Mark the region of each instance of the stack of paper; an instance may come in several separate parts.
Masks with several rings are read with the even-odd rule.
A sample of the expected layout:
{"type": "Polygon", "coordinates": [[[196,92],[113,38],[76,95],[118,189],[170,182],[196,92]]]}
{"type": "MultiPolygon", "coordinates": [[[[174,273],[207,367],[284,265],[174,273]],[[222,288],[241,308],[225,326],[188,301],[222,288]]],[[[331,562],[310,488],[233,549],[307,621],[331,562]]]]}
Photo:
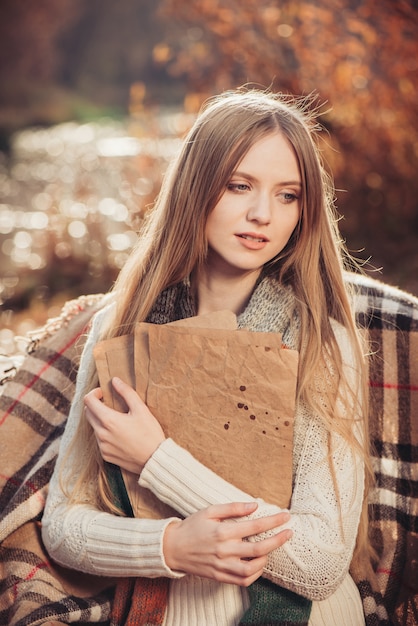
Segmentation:
{"type": "MultiPolygon", "coordinates": [[[[138,323],[134,336],[123,336],[101,342],[95,347],[95,358],[105,403],[118,410],[126,411],[123,401],[111,387],[111,378],[117,376],[133,386],[160,422],[166,435],[188,450],[198,460],[226,480],[253,496],[284,507],[289,506],[292,482],[292,452],[298,355],[296,351],[283,348],[280,335],[276,333],[258,333],[237,329],[236,316],[228,311],[195,317],[164,325],[138,323]]],[[[174,514],[170,508],[137,483],[138,476],[122,471],[136,517],[164,517],[174,514]]]]}

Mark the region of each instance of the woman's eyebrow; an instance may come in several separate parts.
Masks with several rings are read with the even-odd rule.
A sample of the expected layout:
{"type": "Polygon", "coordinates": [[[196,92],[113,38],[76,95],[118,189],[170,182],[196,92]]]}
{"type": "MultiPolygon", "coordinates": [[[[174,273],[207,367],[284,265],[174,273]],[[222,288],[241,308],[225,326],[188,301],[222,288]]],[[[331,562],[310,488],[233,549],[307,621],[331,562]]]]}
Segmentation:
{"type": "MultiPolygon", "coordinates": [[[[256,177],[253,176],[245,172],[236,170],[238,171],[236,171],[232,173],[232,177],[236,176],[245,178],[251,181],[257,181],[256,177]]],[[[302,186],[301,181],[299,180],[291,180],[287,181],[281,181],[277,183],[277,185],[284,186],[297,186],[301,188],[302,186]]]]}
{"type": "Polygon", "coordinates": [[[302,187],[302,185],[300,181],[294,180],[296,181],[285,181],[278,183],[282,186],[296,186],[300,188],[302,187]]]}

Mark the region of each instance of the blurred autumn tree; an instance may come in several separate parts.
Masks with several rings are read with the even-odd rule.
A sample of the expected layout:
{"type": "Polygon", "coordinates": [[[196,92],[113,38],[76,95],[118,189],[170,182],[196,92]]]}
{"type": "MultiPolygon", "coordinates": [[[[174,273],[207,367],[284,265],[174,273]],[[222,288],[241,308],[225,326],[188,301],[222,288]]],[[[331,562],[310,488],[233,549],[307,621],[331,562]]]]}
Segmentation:
{"type": "Polygon", "coordinates": [[[418,225],[418,98],[418,6],[413,0],[317,0],[313,1],[275,0],[163,0],[162,5],[163,14],[188,26],[187,35],[179,40],[170,37],[155,50],[156,58],[167,64],[174,76],[187,76],[191,90],[205,95],[248,82],[295,94],[318,92],[321,102],[326,101],[322,123],[330,132],[324,143],[324,152],[333,172],[338,190],[338,208],[345,218],[341,226],[352,250],[366,248],[364,255],[372,255],[372,264],[384,264],[383,278],[389,268],[393,279],[405,284],[405,275],[410,275],[410,287],[418,291],[418,260],[417,247],[418,225]]]}
{"type": "Polygon", "coordinates": [[[130,85],[138,81],[146,85],[148,93],[181,101],[184,92],[180,79],[170,80],[164,67],[153,62],[152,51],[157,42],[165,37],[166,24],[155,17],[156,7],[154,0],[90,0],[86,3],[81,0],[0,0],[0,133],[5,137],[12,131],[27,125],[56,123],[68,119],[83,119],[106,112],[115,115],[126,114],[128,110],[130,85]],[[182,93],[178,97],[178,85],[182,93]]]}
{"type": "Polygon", "coordinates": [[[62,107],[67,108],[63,100],[55,113],[51,108],[51,84],[63,61],[63,52],[58,45],[61,35],[77,21],[82,11],[82,0],[62,0],[58,3],[51,0],[39,0],[32,2],[25,0],[2,0],[0,11],[0,130],[8,127],[17,128],[26,122],[26,110],[31,109],[31,122],[59,121],[62,115],[62,107]]]}
{"type": "Polygon", "coordinates": [[[383,266],[383,278],[418,293],[418,161],[418,6],[415,0],[194,0],[88,0],[0,0],[0,150],[3,132],[5,146],[11,130],[30,124],[48,124],[70,119],[83,120],[107,110],[128,114],[129,94],[154,105],[180,105],[187,90],[184,106],[194,111],[205,96],[249,82],[293,94],[307,94],[316,91],[324,104],[322,122],[329,133],[323,133],[323,151],[336,180],[339,211],[345,216],[340,225],[352,252],[364,248],[362,258],[372,257],[372,265],[383,266]]]}

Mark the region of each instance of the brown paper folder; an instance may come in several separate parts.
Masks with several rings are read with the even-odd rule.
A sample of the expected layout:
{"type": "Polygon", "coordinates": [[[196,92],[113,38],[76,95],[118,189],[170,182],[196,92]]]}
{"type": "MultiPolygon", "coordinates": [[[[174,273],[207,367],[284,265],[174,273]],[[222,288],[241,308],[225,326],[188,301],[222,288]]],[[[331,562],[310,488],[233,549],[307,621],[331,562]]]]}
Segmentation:
{"type": "Polygon", "coordinates": [[[112,378],[117,376],[122,380],[135,388],[134,355],[134,336],[128,335],[110,339],[96,344],[93,351],[100,384],[103,393],[103,397],[105,404],[117,410],[125,412],[127,409],[125,402],[114,390],[111,383],[112,378]]]}
{"type": "MultiPolygon", "coordinates": [[[[282,348],[280,335],[276,333],[257,333],[236,329],[236,319],[229,314],[217,314],[216,320],[202,316],[166,325],[138,324],[133,338],[122,337],[99,343],[95,350],[97,368],[106,403],[121,410],[121,403],[111,392],[109,381],[115,374],[132,384],[160,422],[166,435],[188,450],[201,462],[226,480],[253,496],[286,507],[290,502],[292,479],[292,451],[298,352],[282,348]]],[[[157,500],[152,493],[138,486],[137,476],[122,471],[136,517],[160,517],[174,514],[171,509],[157,500]]]]}

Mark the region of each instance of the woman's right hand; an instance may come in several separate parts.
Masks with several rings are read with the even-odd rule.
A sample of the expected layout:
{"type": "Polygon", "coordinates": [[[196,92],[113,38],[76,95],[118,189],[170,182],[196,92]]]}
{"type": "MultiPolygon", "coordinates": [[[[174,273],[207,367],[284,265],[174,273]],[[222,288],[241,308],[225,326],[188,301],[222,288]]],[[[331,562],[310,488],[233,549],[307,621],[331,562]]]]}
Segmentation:
{"type": "Polygon", "coordinates": [[[257,509],[257,502],[250,503],[235,503],[214,505],[193,514],[181,521],[169,524],[164,534],[163,549],[166,563],[170,569],[216,580],[220,582],[248,586],[262,574],[269,553],[283,545],[293,534],[289,528],[267,538],[254,542],[246,541],[248,537],[280,527],[290,519],[290,514],[285,512],[261,518],[240,520],[236,518],[248,516],[257,509]]]}

